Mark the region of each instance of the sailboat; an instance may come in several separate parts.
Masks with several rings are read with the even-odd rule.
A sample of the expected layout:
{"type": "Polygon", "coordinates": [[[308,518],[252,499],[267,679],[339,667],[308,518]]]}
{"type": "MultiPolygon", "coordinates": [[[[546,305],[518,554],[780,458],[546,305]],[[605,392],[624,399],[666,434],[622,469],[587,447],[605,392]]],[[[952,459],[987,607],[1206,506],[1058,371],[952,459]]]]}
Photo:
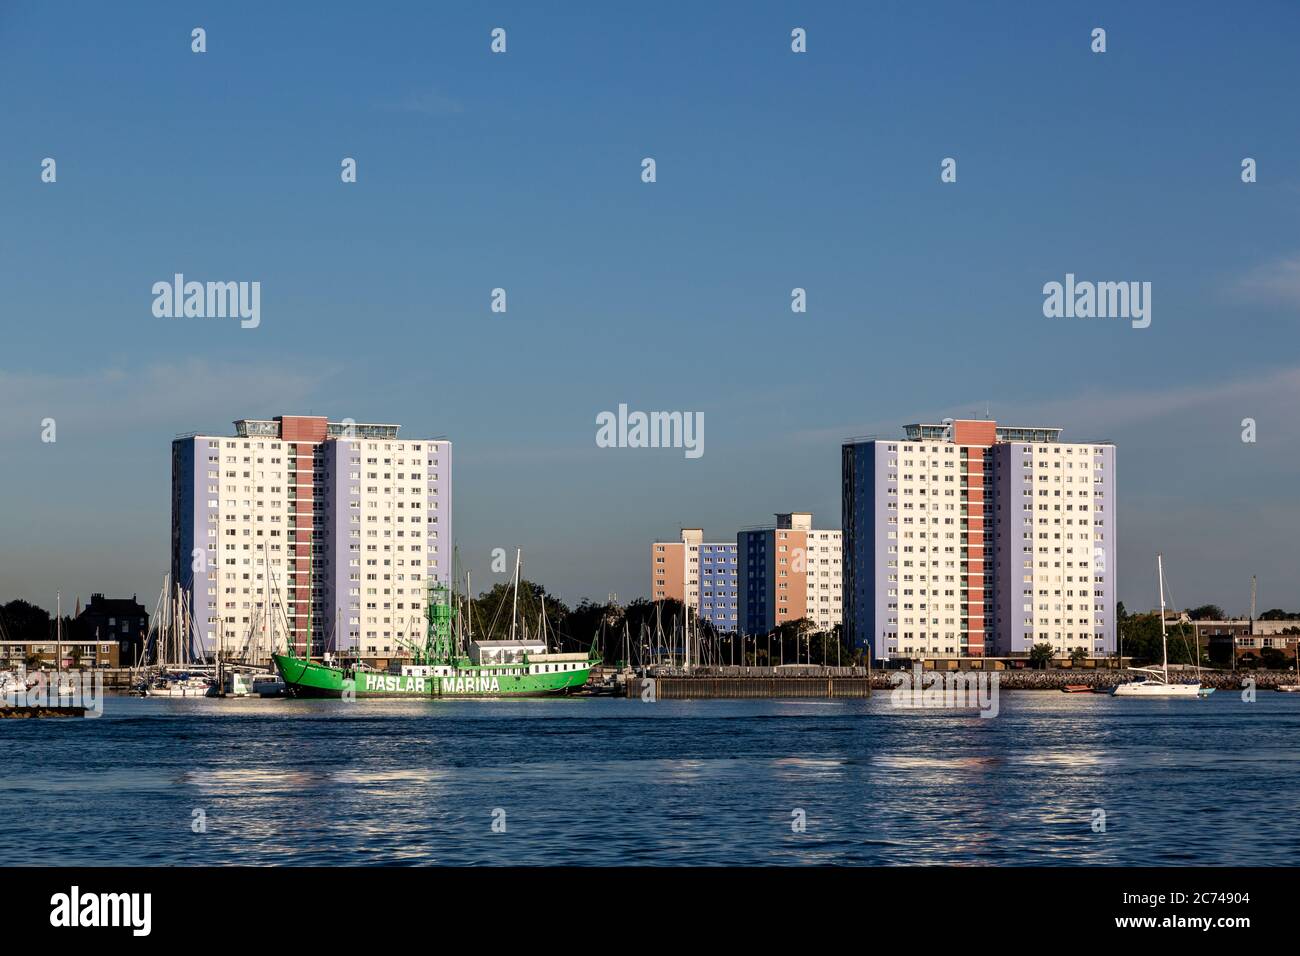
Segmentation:
{"type": "Polygon", "coordinates": [[[1199,679],[1191,683],[1171,683],[1169,679],[1165,612],[1166,608],[1164,586],[1162,554],[1157,554],[1157,560],[1160,595],[1160,616],[1163,662],[1160,668],[1152,667],[1130,668],[1144,675],[1139,679],[1117,685],[1112,692],[1112,696],[1192,698],[1206,696],[1213,692],[1213,688],[1202,688],[1199,679]]]}
{"type": "Polygon", "coordinates": [[[73,695],[77,689],[71,676],[64,671],[63,666],[62,635],[61,591],[56,591],[56,672],[53,682],[55,692],[57,697],[61,698],[73,695]]]}
{"type": "Polygon", "coordinates": [[[149,675],[143,678],[136,688],[142,696],[197,699],[209,696],[216,688],[211,678],[196,672],[203,666],[191,649],[190,634],[193,624],[183,590],[169,575],[164,575],[164,582],[155,611],[152,644],[146,643],[147,650],[151,646],[153,659],[149,675]]]}

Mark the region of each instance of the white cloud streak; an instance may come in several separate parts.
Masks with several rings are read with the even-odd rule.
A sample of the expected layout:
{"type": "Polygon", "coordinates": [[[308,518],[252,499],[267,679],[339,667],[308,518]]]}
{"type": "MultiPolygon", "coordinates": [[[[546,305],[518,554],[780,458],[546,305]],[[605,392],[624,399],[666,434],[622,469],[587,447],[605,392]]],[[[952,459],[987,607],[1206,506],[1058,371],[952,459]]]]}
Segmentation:
{"type": "Polygon", "coordinates": [[[60,440],[67,434],[120,436],[128,432],[225,427],[232,412],[251,417],[300,411],[306,401],[320,391],[321,377],[295,372],[281,365],[261,362],[220,363],[196,359],[178,363],[158,363],[136,369],[112,366],[88,374],[62,375],[0,369],[0,440],[39,439],[40,421],[47,416],[57,419],[60,440]]]}

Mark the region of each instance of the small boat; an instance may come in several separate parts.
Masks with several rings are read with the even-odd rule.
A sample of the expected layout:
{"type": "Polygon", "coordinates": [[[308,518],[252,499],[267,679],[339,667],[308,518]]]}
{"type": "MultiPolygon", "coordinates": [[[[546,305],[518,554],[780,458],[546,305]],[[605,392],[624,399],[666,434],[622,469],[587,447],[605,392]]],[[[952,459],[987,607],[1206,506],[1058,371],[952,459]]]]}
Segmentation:
{"type": "Polygon", "coordinates": [[[181,674],[160,677],[145,686],[143,690],[143,696],[154,697],[185,698],[199,698],[216,695],[216,683],[205,677],[181,674]]]}
{"type": "Polygon", "coordinates": [[[251,694],[251,675],[237,671],[233,671],[225,675],[224,686],[224,696],[231,697],[245,697],[251,694]]]}
{"type": "Polygon", "coordinates": [[[284,695],[285,689],[283,681],[275,674],[239,671],[232,671],[225,674],[224,689],[224,697],[278,697],[284,695]]]}
{"type": "Polygon", "coordinates": [[[1169,680],[1165,612],[1165,600],[1162,555],[1158,554],[1157,559],[1160,596],[1160,617],[1163,659],[1162,667],[1130,668],[1141,675],[1140,679],[1116,685],[1111,696],[1177,698],[1203,698],[1213,692],[1213,688],[1202,688],[1199,680],[1186,683],[1173,683],[1169,680]]]}
{"type": "Polygon", "coordinates": [[[233,670],[225,674],[221,696],[230,697],[247,697],[253,695],[253,683],[256,675],[242,671],[233,670]]]}
{"type": "Polygon", "coordinates": [[[281,697],[285,696],[286,688],[283,680],[276,674],[257,674],[252,677],[251,695],[265,698],[281,697]]]}
{"type": "Polygon", "coordinates": [[[56,591],[56,649],[55,662],[56,672],[51,681],[51,689],[55,696],[60,699],[71,697],[77,693],[79,689],[74,683],[72,678],[63,670],[62,633],[61,591],[56,591]]]}
{"type": "Polygon", "coordinates": [[[26,694],[30,686],[23,674],[18,674],[11,671],[2,671],[0,675],[0,698],[22,694],[26,694]]]}
{"type": "Polygon", "coordinates": [[[1065,693],[1090,693],[1093,689],[1090,685],[1082,684],[1067,684],[1061,689],[1065,693]]]}
{"type": "Polygon", "coordinates": [[[53,673],[43,671],[37,673],[34,679],[29,680],[24,676],[19,676],[8,673],[0,674],[0,696],[22,693],[26,693],[34,688],[41,694],[47,693],[53,699],[69,698],[80,693],[81,688],[71,674],[62,671],[53,673]]]}

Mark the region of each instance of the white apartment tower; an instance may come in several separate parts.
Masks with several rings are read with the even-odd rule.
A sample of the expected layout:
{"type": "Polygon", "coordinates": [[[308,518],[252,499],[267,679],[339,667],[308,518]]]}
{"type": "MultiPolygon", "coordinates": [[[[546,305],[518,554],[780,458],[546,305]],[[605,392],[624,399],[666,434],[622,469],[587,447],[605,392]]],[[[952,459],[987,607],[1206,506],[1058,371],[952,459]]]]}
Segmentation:
{"type": "Polygon", "coordinates": [[[399,658],[423,638],[428,583],[450,583],[452,555],[451,443],[445,440],[400,438],[398,425],[333,422],[317,416],[282,416],[267,420],[238,420],[234,436],[184,435],[172,443],[172,574],[188,602],[196,652],[211,656],[220,644],[226,655],[240,653],[261,660],[290,641],[299,654],[310,646],[311,654],[346,651],[371,659],[399,658]]]}
{"type": "Polygon", "coordinates": [[[842,445],[845,635],[857,646],[870,648],[876,660],[1026,656],[1035,644],[1049,643],[1060,657],[1080,648],[1091,658],[1115,653],[1116,449],[1111,442],[1061,442],[1061,428],[1005,426],[988,419],[905,425],[904,438],[849,440],[842,445]]]}

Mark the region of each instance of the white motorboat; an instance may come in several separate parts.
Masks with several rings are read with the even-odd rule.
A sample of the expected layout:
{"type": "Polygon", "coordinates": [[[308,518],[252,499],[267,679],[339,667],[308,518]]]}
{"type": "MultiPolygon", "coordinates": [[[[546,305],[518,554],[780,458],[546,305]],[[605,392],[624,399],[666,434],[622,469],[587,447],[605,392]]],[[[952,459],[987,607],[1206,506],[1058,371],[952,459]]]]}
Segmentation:
{"type": "MultiPolygon", "coordinates": [[[[279,674],[233,670],[226,673],[224,679],[224,696],[241,698],[250,697],[275,697],[284,696],[285,686],[279,674]]],[[[210,696],[217,696],[214,685],[210,696]]]]}
{"type": "Polygon", "coordinates": [[[224,697],[246,697],[252,695],[252,690],[254,675],[241,671],[230,671],[224,677],[224,697]]]}

